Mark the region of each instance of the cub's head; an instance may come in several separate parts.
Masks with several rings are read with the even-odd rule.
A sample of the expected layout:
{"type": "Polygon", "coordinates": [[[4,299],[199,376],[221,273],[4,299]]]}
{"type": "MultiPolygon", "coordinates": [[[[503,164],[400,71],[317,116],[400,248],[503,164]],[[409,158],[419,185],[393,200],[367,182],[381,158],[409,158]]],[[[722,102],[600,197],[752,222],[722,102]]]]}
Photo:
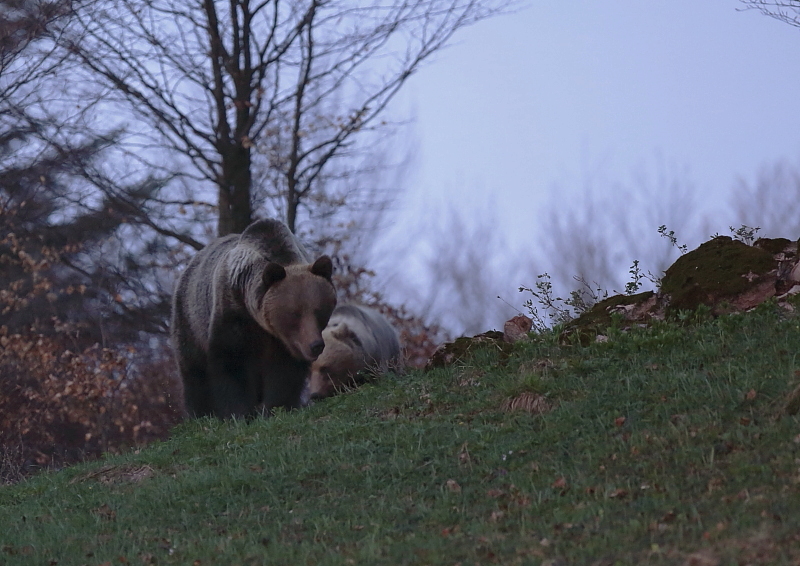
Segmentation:
{"type": "Polygon", "coordinates": [[[323,333],[325,345],[323,352],[312,365],[309,386],[310,397],[318,399],[334,395],[338,389],[346,385],[355,385],[356,374],[367,366],[365,353],[360,338],[346,324],[340,323],[326,329],[323,333]]]}
{"type": "Polygon", "coordinates": [[[260,308],[267,329],[282,342],[294,359],[313,363],[324,349],[322,333],[336,304],[336,294],[331,282],[332,270],[332,262],[328,256],[322,256],[312,264],[293,265],[286,267],[271,262],[266,266],[262,275],[264,285],[266,290],[260,308]]]}

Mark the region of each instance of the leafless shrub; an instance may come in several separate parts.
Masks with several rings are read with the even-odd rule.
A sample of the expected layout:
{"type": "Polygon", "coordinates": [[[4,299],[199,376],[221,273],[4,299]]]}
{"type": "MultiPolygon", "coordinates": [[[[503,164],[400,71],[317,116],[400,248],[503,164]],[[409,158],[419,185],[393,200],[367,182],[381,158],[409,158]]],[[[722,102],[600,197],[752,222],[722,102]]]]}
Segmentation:
{"type": "Polygon", "coordinates": [[[22,459],[23,450],[21,445],[8,443],[8,445],[0,445],[0,485],[5,485],[18,482],[24,477],[23,466],[23,457],[22,459]]]}

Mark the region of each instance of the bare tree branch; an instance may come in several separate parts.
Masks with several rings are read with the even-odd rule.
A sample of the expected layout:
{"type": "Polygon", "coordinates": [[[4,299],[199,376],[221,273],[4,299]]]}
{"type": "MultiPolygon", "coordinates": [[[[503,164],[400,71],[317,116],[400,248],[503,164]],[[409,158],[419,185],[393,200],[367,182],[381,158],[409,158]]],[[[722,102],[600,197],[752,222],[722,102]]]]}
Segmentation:
{"type": "Polygon", "coordinates": [[[758,10],[764,14],[794,26],[800,27],[800,0],[739,0],[747,7],[744,9],[754,9],[758,10]]]}
{"type": "MultiPolygon", "coordinates": [[[[141,146],[159,147],[182,158],[185,165],[198,169],[192,176],[211,179],[218,198],[218,235],[241,230],[252,220],[252,162],[267,157],[276,185],[270,189],[282,195],[288,224],[295,230],[299,211],[304,205],[326,197],[342,173],[336,171],[335,162],[350,159],[358,147],[368,147],[367,138],[386,124],[376,121],[413,73],[448,42],[457,30],[504,10],[507,0],[396,0],[385,3],[380,0],[304,0],[296,2],[241,0],[204,0],[198,10],[179,0],[104,0],[81,13],[81,24],[67,40],[60,40],[96,82],[116,94],[105,102],[151,128],[138,128],[133,136],[141,146]]],[[[168,154],[153,151],[147,158],[154,166],[168,154]]],[[[197,188],[208,193],[210,186],[197,188]]]]}

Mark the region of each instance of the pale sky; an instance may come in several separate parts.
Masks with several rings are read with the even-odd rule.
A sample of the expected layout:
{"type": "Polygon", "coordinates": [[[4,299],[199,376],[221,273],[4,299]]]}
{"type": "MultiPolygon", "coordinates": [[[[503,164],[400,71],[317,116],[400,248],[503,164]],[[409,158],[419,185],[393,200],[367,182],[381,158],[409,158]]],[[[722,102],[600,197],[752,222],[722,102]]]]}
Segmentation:
{"type": "Polygon", "coordinates": [[[481,207],[490,195],[503,222],[512,230],[527,228],[538,204],[557,184],[564,185],[580,178],[584,170],[603,167],[607,176],[626,176],[633,169],[656,155],[678,166],[687,168],[700,193],[724,199],[738,175],[753,176],[760,165],[784,157],[795,160],[800,156],[800,30],[744,7],[738,0],[630,0],[534,0],[518,12],[479,23],[456,36],[456,42],[414,78],[406,95],[417,116],[414,130],[419,142],[415,190],[440,196],[461,206],[470,207],[468,195],[481,207]]]}
{"type": "MultiPolygon", "coordinates": [[[[800,164],[800,29],[745,8],[738,0],[532,0],[516,13],[484,21],[456,35],[455,42],[413,77],[396,108],[415,117],[411,133],[418,146],[407,196],[400,204],[400,221],[452,205],[468,219],[477,219],[491,208],[497,228],[516,247],[507,263],[524,261],[520,247],[535,251],[543,238],[538,222],[554,201],[570,206],[569,190],[581,188],[581,180],[596,170],[607,180],[628,180],[635,170],[654,170],[657,160],[685,172],[696,191],[695,200],[709,217],[709,229],[725,234],[733,220],[727,198],[738,177],[753,178],[760,167],[783,158],[800,164]]],[[[511,277],[497,293],[521,303],[514,287],[522,283],[511,277]]],[[[711,234],[681,234],[683,242],[695,245],[711,234]]],[[[656,221],[642,237],[658,240],[656,221]]],[[[498,281],[508,271],[497,263],[498,281]]]]}

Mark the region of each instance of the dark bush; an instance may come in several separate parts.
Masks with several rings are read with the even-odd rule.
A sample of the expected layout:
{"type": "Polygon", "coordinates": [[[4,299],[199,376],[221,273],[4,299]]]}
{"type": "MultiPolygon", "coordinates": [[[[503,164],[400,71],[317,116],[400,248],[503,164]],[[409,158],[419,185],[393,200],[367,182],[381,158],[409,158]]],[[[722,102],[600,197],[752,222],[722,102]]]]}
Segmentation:
{"type": "Polygon", "coordinates": [[[173,372],[171,360],[156,356],[141,364],[134,349],[112,350],[93,346],[81,352],[72,352],[58,339],[42,335],[9,334],[3,327],[0,332],[0,481],[7,483],[42,468],[58,468],[75,462],[98,457],[105,452],[114,453],[166,437],[172,426],[182,418],[182,402],[179,385],[173,372]]]}

